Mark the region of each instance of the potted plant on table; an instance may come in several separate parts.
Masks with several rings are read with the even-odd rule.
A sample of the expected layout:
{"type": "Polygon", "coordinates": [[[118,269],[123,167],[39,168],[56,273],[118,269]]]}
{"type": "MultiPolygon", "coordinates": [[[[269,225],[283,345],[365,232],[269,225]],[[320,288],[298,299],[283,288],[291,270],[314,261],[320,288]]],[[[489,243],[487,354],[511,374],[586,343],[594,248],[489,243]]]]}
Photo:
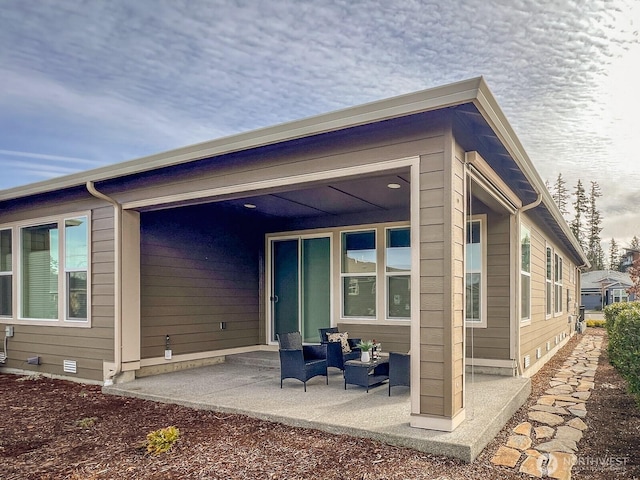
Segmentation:
{"type": "Polygon", "coordinates": [[[371,351],[373,347],[373,342],[371,341],[366,340],[362,340],[355,346],[361,350],[361,361],[364,362],[370,362],[371,358],[371,351]]]}

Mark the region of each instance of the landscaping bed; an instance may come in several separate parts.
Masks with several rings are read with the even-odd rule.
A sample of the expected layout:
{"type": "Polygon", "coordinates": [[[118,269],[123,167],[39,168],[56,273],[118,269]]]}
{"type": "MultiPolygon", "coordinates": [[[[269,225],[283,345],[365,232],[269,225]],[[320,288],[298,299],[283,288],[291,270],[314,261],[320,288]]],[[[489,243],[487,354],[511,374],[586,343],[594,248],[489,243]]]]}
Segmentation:
{"type": "MultiPolygon", "coordinates": [[[[514,426],[526,419],[527,405],[534,402],[547,387],[549,380],[575,346],[578,338],[574,338],[532,379],[532,399],[521,408],[472,465],[457,460],[387,445],[371,440],[332,434],[253,419],[245,416],[198,410],[137,399],[103,395],[98,387],[45,378],[32,378],[0,374],[0,479],[247,479],[293,479],[300,478],[345,479],[515,479],[532,477],[491,464],[490,460],[499,445],[503,444],[514,426]],[[147,453],[145,442],[147,433],[174,424],[180,431],[179,439],[168,452],[155,455],[147,453]]],[[[578,463],[573,469],[574,479],[640,478],[640,411],[625,390],[625,383],[607,361],[605,340],[596,379],[596,385],[588,402],[585,421],[589,427],[579,444],[578,463]]],[[[588,329],[591,334],[604,334],[601,329],[588,329]]]]}

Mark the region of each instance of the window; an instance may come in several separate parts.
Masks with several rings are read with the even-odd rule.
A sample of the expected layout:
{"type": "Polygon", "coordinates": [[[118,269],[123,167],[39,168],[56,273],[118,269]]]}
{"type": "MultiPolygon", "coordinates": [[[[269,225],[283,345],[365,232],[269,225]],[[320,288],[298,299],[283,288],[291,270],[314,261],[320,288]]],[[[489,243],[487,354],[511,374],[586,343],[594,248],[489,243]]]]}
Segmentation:
{"type": "Polygon", "coordinates": [[[521,262],[520,289],[520,301],[521,307],[520,318],[522,321],[526,320],[530,320],[531,316],[531,236],[529,228],[521,224],[520,245],[521,262]]]}
{"type": "Polygon", "coordinates": [[[563,261],[561,257],[557,254],[555,254],[554,276],[555,284],[555,314],[562,313],[562,298],[563,266],[563,261]]]}
{"type": "Polygon", "coordinates": [[[87,320],[87,279],[88,257],[88,238],[87,217],[80,217],[65,220],[65,265],[66,297],[65,301],[66,307],[66,319],[71,320],[87,320]]]}
{"type": "Polygon", "coordinates": [[[465,260],[465,279],[466,297],[465,320],[471,324],[486,326],[485,301],[485,286],[486,260],[484,234],[484,219],[479,218],[467,222],[467,228],[465,260]]]}
{"type": "Polygon", "coordinates": [[[0,230],[0,316],[12,316],[12,300],[13,266],[12,255],[12,229],[0,230]]]}
{"type": "Polygon", "coordinates": [[[15,284],[11,269],[11,230],[0,231],[0,307],[4,315],[12,315],[11,302],[11,287],[18,287],[19,309],[19,319],[48,321],[57,320],[73,322],[87,322],[88,318],[89,237],[88,216],[79,216],[59,220],[52,220],[36,225],[17,227],[19,243],[19,278],[15,284]],[[8,308],[4,305],[8,298],[8,308]]]}
{"type": "Polygon", "coordinates": [[[402,228],[389,228],[386,232],[386,256],[387,314],[388,318],[410,318],[411,310],[410,311],[411,299],[410,297],[411,267],[410,229],[407,226],[402,228]]]}
{"type": "Polygon", "coordinates": [[[376,276],[377,272],[376,253],[376,234],[375,230],[356,232],[343,232],[341,237],[342,249],[341,275],[342,279],[343,303],[343,317],[376,318],[376,276]]]}
{"type": "Polygon", "coordinates": [[[553,255],[551,247],[547,246],[546,249],[546,288],[545,292],[546,300],[546,317],[548,318],[552,315],[553,305],[552,295],[553,287],[553,255]]]}
{"type": "Polygon", "coordinates": [[[627,302],[629,301],[629,297],[627,291],[624,289],[613,289],[612,292],[612,301],[613,303],[620,302],[627,302]]]}
{"type": "Polygon", "coordinates": [[[59,263],[58,226],[57,222],[48,224],[22,228],[21,233],[22,250],[21,255],[22,262],[21,275],[22,283],[21,287],[22,308],[20,316],[31,319],[58,319],[58,281],[59,263]]]}

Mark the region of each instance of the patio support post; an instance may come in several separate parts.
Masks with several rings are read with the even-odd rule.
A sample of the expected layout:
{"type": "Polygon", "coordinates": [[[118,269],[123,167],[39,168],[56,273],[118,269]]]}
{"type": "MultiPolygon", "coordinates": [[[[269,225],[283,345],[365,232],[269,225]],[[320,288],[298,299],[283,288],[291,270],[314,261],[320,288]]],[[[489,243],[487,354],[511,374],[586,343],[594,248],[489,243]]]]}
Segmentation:
{"type": "Polygon", "coordinates": [[[423,155],[420,160],[419,186],[419,205],[420,299],[419,303],[420,321],[418,338],[412,337],[412,357],[417,354],[412,360],[412,368],[419,368],[419,385],[412,384],[412,398],[417,387],[418,404],[412,403],[411,425],[415,427],[452,432],[465,418],[464,399],[464,251],[465,216],[464,151],[455,144],[451,128],[447,127],[443,134],[443,150],[441,154],[423,155]]]}

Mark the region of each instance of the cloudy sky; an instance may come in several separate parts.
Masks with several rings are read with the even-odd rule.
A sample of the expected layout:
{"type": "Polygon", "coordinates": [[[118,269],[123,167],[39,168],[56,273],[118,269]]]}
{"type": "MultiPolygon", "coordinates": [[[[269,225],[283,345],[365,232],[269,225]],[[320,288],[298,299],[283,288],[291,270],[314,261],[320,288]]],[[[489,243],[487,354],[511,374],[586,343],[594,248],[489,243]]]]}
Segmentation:
{"type": "Polygon", "coordinates": [[[640,110],[640,2],[632,0],[480,0],[474,1],[304,0],[188,0],[111,0],[107,2],[75,0],[3,0],[0,12],[0,190],[240,132],[483,75],[541,175],[552,183],[561,172],[572,191],[578,179],[587,185],[598,180],[604,195],[599,201],[604,220],[603,240],[614,237],[623,245],[640,232],[640,164],[635,155],[640,128],[636,115],[640,110]]]}

